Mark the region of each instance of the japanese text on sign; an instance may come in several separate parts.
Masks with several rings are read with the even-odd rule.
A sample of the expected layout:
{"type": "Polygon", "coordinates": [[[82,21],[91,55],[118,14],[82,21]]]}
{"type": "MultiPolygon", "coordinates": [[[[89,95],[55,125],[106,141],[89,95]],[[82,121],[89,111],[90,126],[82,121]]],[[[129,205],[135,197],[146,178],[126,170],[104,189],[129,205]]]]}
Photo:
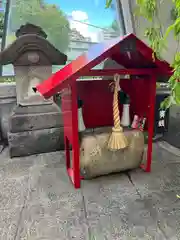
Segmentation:
{"type": "Polygon", "coordinates": [[[160,127],[164,127],[165,125],[165,120],[164,122],[165,114],[165,110],[160,110],[159,115],[160,121],[159,119],[158,126],[160,127]]]}

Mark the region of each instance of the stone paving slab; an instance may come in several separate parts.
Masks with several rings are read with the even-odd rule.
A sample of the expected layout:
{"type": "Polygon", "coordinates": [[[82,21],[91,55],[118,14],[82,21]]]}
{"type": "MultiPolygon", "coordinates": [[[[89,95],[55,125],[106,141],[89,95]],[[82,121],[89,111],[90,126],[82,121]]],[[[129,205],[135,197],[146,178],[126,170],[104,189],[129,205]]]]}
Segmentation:
{"type": "Polygon", "coordinates": [[[16,208],[11,208],[7,210],[0,210],[0,239],[3,240],[12,240],[16,239],[18,226],[19,225],[19,221],[21,216],[22,207],[14,207],[16,208]]]}
{"type": "Polygon", "coordinates": [[[85,217],[85,213],[83,207],[83,200],[81,194],[77,194],[63,193],[60,200],[52,200],[50,199],[48,203],[37,203],[33,205],[29,201],[23,212],[19,226],[17,237],[17,239],[34,239],[32,240],[39,239],[63,239],[61,240],[70,239],[87,239],[86,236],[88,236],[88,229],[86,223],[85,217]]]}
{"type": "Polygon", "coordinates": [[[180,149],[175,147],[164,141],[162,141],[158,143],[158,147],[161,149],[168,150],[168,153],[171,154],[172,154],[178,157],[177,159],[179,159],[180,155],[180,149]]]}
{"type": "Polygon", "coordinates": [[[180,193],[180,159],[177,154],[175,155],[165,150],[166,149],[159,148],[157,143],[155,147],[154,155],[154,159],[152,167],[152,172],[149,174],[147,174],[142,171],[138,169],[130,172],[131,179],[135,187],[139,193],[141,197],[142,201],[144,201],[148,209],[152,209],[154,211],[151,214],[156,222],[158,227],[164,235],[164,239],[176,240],[180,239],[180,201],[176,195],[180,193]]]}
{"type": "Polygon", "coordinates": [[[152,172],[148,174],[139,169],[131,171],[127,173],[121,173],[97,178],[87,181],[83,181],[81,189],[75,190],[66,174],[64,156],[64,152],[58,152],[36,155],[28,157],[10,159],[8,156],[8,150],[6,149],[0,154],[0,239],[5,240],[37,240],[79,239],[86,240],[111,240],[148,240],[152,239],[157,240],[180,240],[180,201],[176,196],[180,191],[180,157],[171,154],[157,145],[154,145],[152,172]]]}
{"type": "Polygon", "coordinates": [[[65,171],[64,162],[60,160],[60,156],[64,158],[64,154],[51,153],[52,154],[41,155],[30,171],[30,180],[29,191],[22,216],[19,229],[18,230],[17,239],[53,239],[51,240],[58,239],[88,239],[88,228],[86,223],[85,214],[83,201],[83,197],[80,190],[75,190],[67,176],[65,171]]]}
{"type": "Polygon", "coordinates": [[[121,174],[115,174],[117,175],[102,177],[99,182],[94,184],[92,183],[84,184],[89,188],[82,188],[83,193],[84,197],[87,217],[90,230],[92,235],[97,239],[151,239],[157,235],[163,239],[164,236],[160,230],[156,225],[156,223],[152,217],[149,213],[149,209],[147,208],[134,187],[128,179],[127,175],[121,174]]]}
{"type": "Polygon", "coordinates": [[[23,207],[26,196],[28,192],[27,185],[28,187],[28,179],[26,178],[24,178],[20,180],[5,179],[1,181],[0,182],[0,211],[2,210],[6,210],[14,208],[19,206],[23,207]]]}

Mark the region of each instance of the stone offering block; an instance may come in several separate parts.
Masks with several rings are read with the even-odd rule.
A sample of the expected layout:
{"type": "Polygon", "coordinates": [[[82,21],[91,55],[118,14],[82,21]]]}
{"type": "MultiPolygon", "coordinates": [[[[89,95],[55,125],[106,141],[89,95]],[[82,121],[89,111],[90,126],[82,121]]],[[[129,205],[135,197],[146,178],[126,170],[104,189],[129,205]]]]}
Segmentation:
{"type": "Polygon", "coordinates": [[[111,132],[111,128],[100,128],[102,129],[97,129],[93,132],[87,132],[81,136],[80,157],[81,174],[85,179],[89,179],[95,177],[112,173],[138,168],[142,162],[142,158],[144,149],[144,137],[142,132],[137,130],[125,130],[124,132],[129,142],[128,148],[116,151],[111,151],[107,149],[107,145],[111,132]]]}
{"type": "Polygon", "coordinates": [[[43,129],[31,131],[26,131],[22,132],[14,133],[9,132],[8,135],[9,149],[10,157],[19,157],[50,152],[64,150],[64,145],[63,128],[50,128],[48,129],[43,129]]]}
{"type": "Polygon", "coordinates": [[[9,128],[8,137],[10,157],[14,157],[25,156],[35,154],[56,151],[60,150],[64,150],[64,141],[63,124],[62,117],[60,109],[55,104],[50,105],[28,106],[19,106],[15,108],[9,120],[9,128]]]}

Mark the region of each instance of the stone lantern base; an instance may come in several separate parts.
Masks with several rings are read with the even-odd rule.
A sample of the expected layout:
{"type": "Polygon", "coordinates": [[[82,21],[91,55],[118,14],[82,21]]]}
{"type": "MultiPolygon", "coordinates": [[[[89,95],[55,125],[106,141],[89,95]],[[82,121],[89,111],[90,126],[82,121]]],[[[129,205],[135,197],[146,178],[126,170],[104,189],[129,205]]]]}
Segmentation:
{"type": "Polygon", "coordinates": [[[60,110],[55,103],[47,105],[29,106],[21,107],[23,106],[17,106],[14,110],[10,118],[9,122],[9,126],[8,139],[9,145],[10,157],[15,157],[26,156],[34,154],[50,152],[64,149],[64,142],[63,125],[62,118],[60,110]]]}

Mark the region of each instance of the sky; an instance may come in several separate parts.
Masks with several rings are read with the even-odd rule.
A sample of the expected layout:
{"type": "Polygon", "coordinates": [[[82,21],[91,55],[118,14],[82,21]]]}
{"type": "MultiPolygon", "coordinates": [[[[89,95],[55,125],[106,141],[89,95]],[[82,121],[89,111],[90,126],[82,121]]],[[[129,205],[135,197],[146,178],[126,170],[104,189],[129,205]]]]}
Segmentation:
{"type": "Polygon", "coordinates": [[[78,30],[84,37],[91,37],[92,41],[98,41],[98,35],[101,30],[98,28],[93,27],[74,21],[75,20],[83,22],[97,26],[101,28],[109,27],[112,23],[115,18],[116,18],[116,13],[112,11],[114,10],[109,9],[105,9],[105,4],[106,0],[46,0],[44,1],[51,4],[55,4],[61,8],[68,16],[71,28],[74,28],[78,30]]]}

